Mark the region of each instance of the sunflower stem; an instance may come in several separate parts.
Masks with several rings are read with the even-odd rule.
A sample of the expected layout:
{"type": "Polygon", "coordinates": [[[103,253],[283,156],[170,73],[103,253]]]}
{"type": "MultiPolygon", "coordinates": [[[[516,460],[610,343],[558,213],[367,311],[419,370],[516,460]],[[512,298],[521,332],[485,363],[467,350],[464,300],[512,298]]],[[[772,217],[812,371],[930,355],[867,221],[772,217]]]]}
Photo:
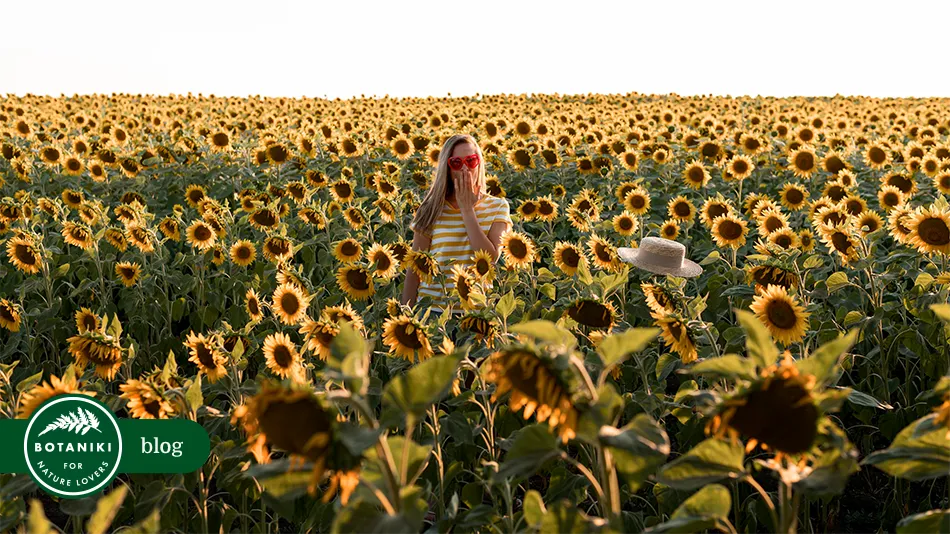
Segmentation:
{"type": "Polygon", "coordinates": [[[772,521],[776,532],[781,532],[781,526],[779,521],[779,517],[774,504],[767,492],[757,483],[751,475],[747,475],[743,480],[750,484],[763,498],[769,510],[772,521]]]}

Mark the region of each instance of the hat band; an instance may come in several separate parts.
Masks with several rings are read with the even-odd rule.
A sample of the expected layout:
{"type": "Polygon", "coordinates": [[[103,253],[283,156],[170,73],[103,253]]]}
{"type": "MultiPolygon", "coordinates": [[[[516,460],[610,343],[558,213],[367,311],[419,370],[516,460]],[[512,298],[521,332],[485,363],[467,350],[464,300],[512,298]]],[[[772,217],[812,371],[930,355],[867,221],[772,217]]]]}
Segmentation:
{"type": "Polygon", "coordinates": [[[683,262],[683,257],[677,258],[655,254],[651,251],[641,248],[638,253],[637,257],[640,262],[656,267],[677,269],[682,268],[683,262]]]}

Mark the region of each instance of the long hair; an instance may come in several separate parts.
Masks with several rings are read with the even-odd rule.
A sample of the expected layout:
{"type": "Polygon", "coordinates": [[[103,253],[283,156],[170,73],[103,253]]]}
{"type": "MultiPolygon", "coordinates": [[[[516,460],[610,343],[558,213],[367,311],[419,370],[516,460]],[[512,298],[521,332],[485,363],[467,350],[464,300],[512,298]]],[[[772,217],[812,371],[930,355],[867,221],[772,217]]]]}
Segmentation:
{"type": "Polygon", "coordinates": [[[413,222],[416,231],[420,231],[427,235],[431,234],[431,229],[444,208],[447,194],[452,193],[454,188],[448,161],[456,145],[465,141],[472,145],[480,160],[476,173],[480,191],[484,195],[486,191],[486,177],[484,157],[480,146],[474,137],[468,134],[457,134],[448,138],[440,151],[439,158],[434,180],[416,212],[413,222]]]}

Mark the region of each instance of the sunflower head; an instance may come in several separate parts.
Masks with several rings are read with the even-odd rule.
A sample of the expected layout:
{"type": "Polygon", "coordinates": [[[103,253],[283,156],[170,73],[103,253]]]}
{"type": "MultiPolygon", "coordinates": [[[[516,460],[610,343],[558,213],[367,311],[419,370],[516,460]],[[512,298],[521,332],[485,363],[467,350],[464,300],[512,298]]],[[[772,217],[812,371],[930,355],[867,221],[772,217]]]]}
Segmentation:
{"type": "Polygon", "coordinates": [[[86,331],[66,339],[70,345],[68,349],[77,367],[82,368],[89,364],[94,364],[96,375],[106,380],[112,380],[115,376],[123,362],[124,351],[117,336],[99,331],[86,331]]]}
{"type": "Polygon", "coordinates": [[[651,310],[650,315],[654,319],[655,325],[660,328],[660,334],[666,345],[674,350],[680,356],[682,363],[687,364],[693,362],[698,358],[698,353],[693,336],[689,329],[686,319],[676,312],[672,312],[664,311],[660,313],[651,310]]]}
{"type": "Polygon", "coordinates": [[[569,317],[578,323],[591,328],[602,329],[609,332],[616,323],[616,311],[614,307],[610,302],[604,301],[603,302],[588,298],[580,298],[571,303],[566,312],[569,317]]]}
{"type": "Polygon", "coordinates": [[[408,315],[401,314],[394,317],[390,317],[383,322],[383,341],[389,349],[390,354],[403,358],[411,362],[415,360],[420,361],[426,360],[434,354],[425,328],[418,320],[408,315]]]}
{"type": "Polygon", "coordinates": [[[484,342],[488,348],[492,348],[494,344],[495,339],[499,337],[498,326],[490,314],[483,311],[470,313],[462,317],[459,321],[459,328],[463,331],[472,333],[478,342],[484,342]]]}
{"type": "Polygon", "coordinates": [[[774,339],[787,345],[800,341],[804,338],[807,330],[809,314],[788,291],[785,287],[777,285],[768,285],[765,290],[754,296],[751,308],[755,315],[766,327],[774,339]]]}
{"type": "Polygon", "coordinates": [[[340,267],[337,272],[336,277],[339,287],[351,298],[358,301],[365,300],[375,293],[374,272],[362,264],[352,263],[340,267]]]}
{"type": "Polygon", "coordinates": [[[70,365],[62,377],[52,376],[41,384],[32,387],[21,395],[17,412],[16,419],[28,419],[37,408],[49,399],[62,394],[80,394],[95,397],[97,392],[81,390],[82,384],[76,375],[76,370],[74,366],[70,365]]]}
{"type": "Polygon", "coordinates": [[[127,400],[127,411],[133,418],[144,419],[167,419],[175,415],[176,410],[170,399],[166,397],[162,389],[149,380],[129,379],[118,387],[122,393],[119,397],[127,400]]]}

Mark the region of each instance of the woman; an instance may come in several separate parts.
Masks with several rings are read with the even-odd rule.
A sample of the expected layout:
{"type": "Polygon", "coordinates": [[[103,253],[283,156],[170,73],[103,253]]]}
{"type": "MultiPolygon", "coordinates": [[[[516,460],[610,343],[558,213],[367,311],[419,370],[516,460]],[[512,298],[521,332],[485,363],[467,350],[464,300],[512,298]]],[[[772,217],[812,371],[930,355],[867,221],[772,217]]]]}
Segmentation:
{"type": "MultiPolygon", "coordinates": [[[[454,263],[466,267],[473,264],[476,252],[485,251],[495,262],[499,256],[501,235],[512,226],[507,199],[490,196],[486,190],[485,164],[480,147],[471,135],[464,134],[451,136],[441,149],[435,179],[418,209],[410,227],[414,232],[412,250],[432,252],[439,265],[445,285],[435,276],[431,282],[421,284],[417,274],[408,268],[401,303],[412,306],[420,295],[432,298],[431,310],[437,318],[452,301],[453,279],[448,275],[454,263]]],[[[458,306],[451,306],[455,310],[461,312],[458,306]]]]}

